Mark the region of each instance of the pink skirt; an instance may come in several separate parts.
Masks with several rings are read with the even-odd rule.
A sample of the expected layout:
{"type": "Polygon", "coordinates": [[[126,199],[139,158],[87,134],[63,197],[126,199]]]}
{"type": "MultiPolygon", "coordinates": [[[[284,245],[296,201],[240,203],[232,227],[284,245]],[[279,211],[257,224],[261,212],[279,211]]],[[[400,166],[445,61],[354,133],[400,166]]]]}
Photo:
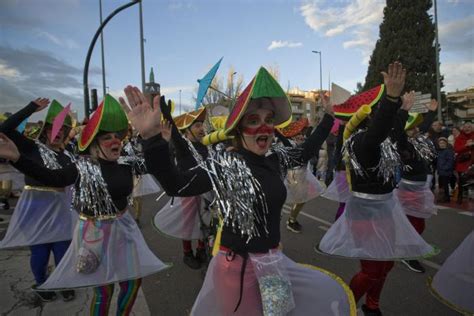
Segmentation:
{"type": "MultiPolygon", "coordinates": [[[[259,285],[252,260],[248,259],[244,275],[242,300],[236,312],[234,312],[240,297],[240,283],[243,258],[237,255],[231,261],[226,258],[226,253],[221,251],[211,260],[203,285],[191,311],[191,315],[239,315],[252,316],[263,315],[262,300],[259,285]]],[[[294,299],[295,307],[287,315],[309,315],[316,313],[320,315],[356,315],[355,302],[351,291],[342,279],[327,271],[316,267],[299,265],[283,254],[283,263],[288,273],[291,283],[291,289],[294,299]]]]}

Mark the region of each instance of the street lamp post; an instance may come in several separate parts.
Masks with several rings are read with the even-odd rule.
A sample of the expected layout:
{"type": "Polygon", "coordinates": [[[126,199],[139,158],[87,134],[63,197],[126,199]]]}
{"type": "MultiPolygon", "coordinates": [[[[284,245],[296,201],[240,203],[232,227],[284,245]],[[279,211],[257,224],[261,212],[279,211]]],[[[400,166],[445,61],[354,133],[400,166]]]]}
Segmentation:
{"type": "Polygon", "coordinates": [[[438,28],[437,7],[437,1],[435,0],[434,2],[435,24],[435,43],[436,71],[436,88],[437,92],[438,110],[438,120],[442,122],[443,121],[442,114],[442,105],[441,94],[440,73],[439,64],[440,66],[439,59],[439,49],[438,28]]]}
{"type": "Polygon", "coordinates": [[[311,51],[316,54],[319,54],[320,64],[320,92],[322,92],[322,51],[313,51],[315,50],[311,51]]]}
{"type": "Polygon", "coordinates": [[[90,101],[88,81],[88,73],[90,61],[92,55],[93,49],[97,40],[103,29],[110,20],[117,14],[121,11],[136,4],[142,0],[134,0],[120,7],[115,10],[105,19],[96,32],[91,42],[86,56],[84,69],[83,76],[84,102],[85,116],[89,119],[90,111],[90,101]]]}

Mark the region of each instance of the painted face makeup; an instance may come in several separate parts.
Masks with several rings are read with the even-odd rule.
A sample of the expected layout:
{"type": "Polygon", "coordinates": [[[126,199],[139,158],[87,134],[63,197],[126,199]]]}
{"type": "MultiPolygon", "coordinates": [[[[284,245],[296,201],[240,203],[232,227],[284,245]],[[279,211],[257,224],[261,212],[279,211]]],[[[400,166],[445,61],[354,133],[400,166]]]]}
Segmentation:
{"type": "Polygon", "coordinates": [[[101,152],[104,157],[100,157],[108,160],[113,160],[111,161],[117,160],[120,156],[122,148],[122,136],[118,133],[107,133],[98,137],[98,141],[101,152]]]}
{"type": "Polygon", "coordinates": [[[259,155],[264,155],[270,147],[274,136],[274,112],[268,109],[258,108],[260,109],[253,110],[244,116],[242,120],[241,126],[243,145],[247,150],[259,155]]]}

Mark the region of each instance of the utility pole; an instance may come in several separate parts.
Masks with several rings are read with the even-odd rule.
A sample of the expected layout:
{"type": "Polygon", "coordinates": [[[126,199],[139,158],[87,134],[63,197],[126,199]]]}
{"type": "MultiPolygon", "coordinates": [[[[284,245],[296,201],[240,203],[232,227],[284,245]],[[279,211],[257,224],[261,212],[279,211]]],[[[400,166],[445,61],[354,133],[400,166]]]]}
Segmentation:
{"type": "MultiPolygon", "coordinates": [[[[104,46],[103,33],[103,29],[101,32],[101,51],[102,71],[102,77],[103,93],[103,97],[105,100],[106,90],[106,86],[105,67],[104,46]]],[[[100,18],[100,24],[104,23],[103,22],[102,7],[102,0],[99,0],[100,18]]]]}
{"type": "Polygon", "coordinates": [[[443,122],[442,113],[441,87],[440,78],[440,71],[439,67],[440,63],[439,60],[439,53],[440,49],[439,48],[438,27],[437,5],[437,0],[434,0],[435,25],[435,46],[436,52],[435,50],[436,58],[436,87],[437,91],[438,111],[438,120],[442,122],[443,122]]]}
{"type": "Polygon", "coordinates": [[[141,63],[141,71],[142,87],[142,91],[146,90],[145,89],[145,71],[144,42],[145,41],[143,31],[143,18],[142,5],[142,1],[140,1],[139,4],[139,14],[140,34],[140,43],[141,63]]]}

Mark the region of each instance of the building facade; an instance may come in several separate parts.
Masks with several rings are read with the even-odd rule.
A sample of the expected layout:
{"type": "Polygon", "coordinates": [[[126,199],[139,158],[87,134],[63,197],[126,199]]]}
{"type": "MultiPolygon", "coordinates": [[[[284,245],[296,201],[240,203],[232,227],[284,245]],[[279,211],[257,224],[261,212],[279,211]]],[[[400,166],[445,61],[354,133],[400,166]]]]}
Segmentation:
{"type": "Polygon", "coordinates": [[[448,92],[446,96],[447,100],[448,113],[449,113],[455,124],[460,123],[467,121],[474,121],[474,85],[464,90],[458,90],[454,92],[448,92]]]}

